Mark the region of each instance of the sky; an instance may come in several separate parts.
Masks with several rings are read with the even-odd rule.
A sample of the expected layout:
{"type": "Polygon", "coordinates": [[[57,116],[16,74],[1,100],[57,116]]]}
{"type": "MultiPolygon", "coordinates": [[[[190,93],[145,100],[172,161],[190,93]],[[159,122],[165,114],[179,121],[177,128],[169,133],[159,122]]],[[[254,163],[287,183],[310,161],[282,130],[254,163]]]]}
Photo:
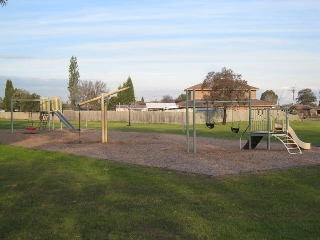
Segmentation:
{"type": "Polygon", "coordinates": [[[279,96],[280,104],[291,103],[300,89],[311,88],[318,99],[320,94],[320,0],[261,0],[224,0],[183,0],[107,0],[57,0],[53,1],[33,0],[8,0],[7,5],[0,8],[0,97],[4,97],[5,87],[7,79],[11,79],[14,87],[46,97],[61,97],[64,102],[68,100],[69,63],[72,56],[76,56],[81,80],[104,81],[111,92],[116,90],[131,76],[137,101],[143,97],[145,101],[160,100],[167,94],[176,99],[187,88],[203,81],[209,71],[219,72],[224,67],[242,75],[249,85],[259,88],[258,99],[265,90],[272,90],[279,96]]]}

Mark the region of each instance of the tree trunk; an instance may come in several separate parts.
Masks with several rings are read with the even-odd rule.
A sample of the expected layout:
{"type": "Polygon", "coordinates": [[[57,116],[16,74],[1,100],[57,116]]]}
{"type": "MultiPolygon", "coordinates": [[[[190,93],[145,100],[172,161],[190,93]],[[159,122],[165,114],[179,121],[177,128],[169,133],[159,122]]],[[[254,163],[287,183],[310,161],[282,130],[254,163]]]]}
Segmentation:
{"type": "Polygon", "coordinates": [[[222,125],[226,125],[227,113],[227,109],[225,106],[223,109],[223,118],[222,125]]]}

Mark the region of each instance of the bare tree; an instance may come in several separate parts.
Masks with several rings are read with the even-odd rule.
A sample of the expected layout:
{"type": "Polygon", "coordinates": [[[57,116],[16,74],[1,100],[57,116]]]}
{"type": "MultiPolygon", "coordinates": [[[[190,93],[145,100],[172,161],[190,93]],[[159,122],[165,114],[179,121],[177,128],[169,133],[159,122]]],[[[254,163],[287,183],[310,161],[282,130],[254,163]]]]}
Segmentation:
{"type": "Polygon", "coordinates": [[[174,100],[172,96],[168,95],[164,95],[161,101],[163,103],[174,103],[174,100]]]}
{"type": "Polygon", "coordinates": [[[7,4],[7,0],[0,0],[0,5],[5,6],[7,4]]]}
{"type": "MultiPolygon", "coordinates": [[[[89,80],[79,81],[78,93],[80,102],[82,102],[95,98],[99,96],[103,93],[106,93],[110,91],[107,88],[106,83],[99,80],[93,81],[89,80]]],[[[88,110],[100,110],[100,101],[90,103],[86,104],[87,111],[88,110]]]]}

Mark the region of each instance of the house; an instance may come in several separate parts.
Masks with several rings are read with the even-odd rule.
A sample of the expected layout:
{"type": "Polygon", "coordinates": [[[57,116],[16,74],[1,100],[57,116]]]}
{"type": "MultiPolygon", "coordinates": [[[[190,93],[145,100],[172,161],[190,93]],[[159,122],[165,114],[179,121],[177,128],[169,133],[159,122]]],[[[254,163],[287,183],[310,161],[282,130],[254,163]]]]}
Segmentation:
{"type": "Polygon", "coordinates": [[[161,111],[170,110],[179,109],[179,107],[175,104],[177,103],[146,103],[146,108],[147,106],[148,111],[161,111]]]}
{"type": "MultiPolygon", "coordinates": [[[[149,102],[151,103],[146,103],[146,105],[130,105],[130,110],[133,111],[162,111],[179,109],[179,105],[178,107],[176,103],[153,103],[149,102]]],[[[129,105],[116,105],[116,111],[128,111],[129,109],[129,105]]]]}
{"type": "MultiPolygon", "coordinates": [[[[209,88],[202,88],[202,82],[198,84],[190,87],[186,89],[188,91],[189,99],[189,100],[193,100],[193,90],[195,90],[195,99],[200,101],[201,100],[203,101],[205,95],[209,95],[212,90],[209,88]]],[[[262,100],[256,99],[258,88],[250,86],[251,96],[251,104],[252,108],[261,108],[259,109],[266,108],[274,108],[275,106],[276,105],[262,100]]],[[[197,108],[201,106],[202,106],[202,108],[204,103],[196,103],[197,108]]],[[[243,104],[239,104],[239,108],[246,108],[249,106],[244,106],[243,104]]],[[[243,97],[247,99],[249,98],[249,94],[248,93],[243,97]]],[[[185,107],[185,102],[180,104],[180,106],[184,105],[185,107]]],[[[235,102],[238,99],[234,99],[235,102]]],[[[189,107],[191,107],[191,104],[189,104],[189,107]]]]}
{"type": "Polygon", "coordinates": [[[303,116],[314,116],[318,115],[318,112],[316,108],[312,106],[308,105],[298,104],[296,104],[296,109],[298,113],[303,114],[303,116]]]}
{"type": "Polygon", "coordinates": [[[116,105],[116,111],[128,111],[130,107],[131,112],[132,111],[147,111],[146,105],[122,105],[118,104],[120,105],[116,105]]]}

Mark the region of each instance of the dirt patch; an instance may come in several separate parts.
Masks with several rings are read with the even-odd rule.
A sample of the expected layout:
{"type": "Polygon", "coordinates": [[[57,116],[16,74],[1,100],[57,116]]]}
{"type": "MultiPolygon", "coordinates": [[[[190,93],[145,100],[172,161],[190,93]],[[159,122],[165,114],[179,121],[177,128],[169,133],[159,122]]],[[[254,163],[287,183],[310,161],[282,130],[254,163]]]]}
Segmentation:
{"type": "Polygon", "coordinates": [[[82,130],[81,134],[71,132],[66,130],[40,131],[33,132],[29,134],[24,130],[17,130],[13,133],[9,130],[1,130],[0,143],[9,145],[25,147],[29,148],[63,152],[120,162],[141,165],[163,168],[186,172],[216,176],[239,173],[281,169],[309,165],[316,165],[320,164],[320,147],[314,147],[310,150],[304,151],[303,154],[289,154],[281,143],[276,142],[271,144],[271,151],[266,150],[267,148],[266,143],[260,143],[256,149],[252,150],[241,150],[238,140],[232,140],[197,137],[197,151],[195,155],[193,152],[193,138],[190,138],[190,153],[187,153],[186,136],[167,134],[144,133],[108,131],[108,143],[101,143],[101,131],[95,130],[82,130]]]}

